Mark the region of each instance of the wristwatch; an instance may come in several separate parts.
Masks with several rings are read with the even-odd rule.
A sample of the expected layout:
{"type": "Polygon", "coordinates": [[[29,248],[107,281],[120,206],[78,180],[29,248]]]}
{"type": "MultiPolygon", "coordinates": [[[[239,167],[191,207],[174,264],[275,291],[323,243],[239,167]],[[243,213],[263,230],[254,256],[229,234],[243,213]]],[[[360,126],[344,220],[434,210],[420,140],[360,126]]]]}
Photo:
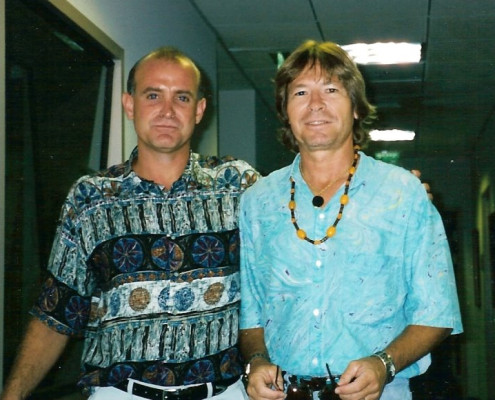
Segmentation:
{"type": "Polygon", "coordinates": [[[395,365],[392,358],[389,354],[384,351],[375,352],[372,356],[378,357],[383,363],[386,369],[387,379],[386,377],[386,382],[387,384],[393,381],[396,371],[395,365]]]}

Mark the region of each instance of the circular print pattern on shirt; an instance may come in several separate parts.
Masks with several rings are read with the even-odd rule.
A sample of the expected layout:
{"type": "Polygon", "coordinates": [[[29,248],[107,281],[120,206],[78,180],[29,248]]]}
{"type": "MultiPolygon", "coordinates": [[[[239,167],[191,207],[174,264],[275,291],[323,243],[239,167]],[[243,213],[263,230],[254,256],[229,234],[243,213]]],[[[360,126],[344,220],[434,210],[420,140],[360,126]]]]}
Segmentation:
{"type": "Polygon", "coordinates": [[[218,173],[217,178],[217,184],[219,187],[232,188],[239,188],[241,180],[239,172],[236,168],[228,167],[223,169],[218,173]]]}
{"type": "Polygon", "coordinates": [[[128,378],[132,378],[136,375],[134,370],[131,365],[123,364],[119,364],[110,370],[107,381],[110,386],[114,386],[128,378]]]}
{"type": "Polygon", "coordinates": [[[142,245],[136,239],[132,238],[121,238],[114,244],[113,253],[113,261],[118,270],[123,273],[127,273],[136,271],[142,265],[144,257],[142,245]]]}
{"type": "Polygon", "coordinates": [[[85,326],[89,318],[90,305],[90,301],[82,297],[78,296],[72,296],[69,300],[66,306],[65,311],[65,317],[67,322],[70,327],[76,330],[79,330],[85,326]]]}
{"type": "Polygon", "coordinates": [[[175,293],[174,298],[174,303],[177,310],[181,311],[185,311],[191,307],[194,302],[195,298],[194,292],[193,292],[191,288],[187,287],[184,288],[175,293]]]}
{"type": "Polygon", "coordinates": [[[94,253],[91,257],[90,261],[92,265],[100,275],[103,281],[109,281],[111,272],[110,269],[110,264],[107,253],[100,247],[94,253]]]}
{"type": "Polygon", "coordinates": [[[86,374],[80,378],[77,384],[80,387],[98,386],[101,384],[100,373],[100,372],[101,371],[97,370],[86,374]]]}
{"type": "Polygon", "coordinates": [[[111,295],[109,304],[110,308],[110,315],[114,317],[115,316],[117,315],[120,309],[121,302],[119,294],[116,292],[115,292],[111,295]]]}
{"type": "Polygon", "coordinates": [[[184,385],[190,384],[214,381],[215,376],[214,367],[213,363],[209,360],[202,360],[193,364],[186,374],[184,378],[184,385]]]}
{"type": "Polygon", "coordinates": [[[194,262],[204,267],[209,268],[213,268],[219,266],[222,262],[224,258],[225,254],[225,248],[223,244],[219,239],[214,236],[210,235],[204,235],[197,238],[193,244],[192,249],[192,255],[194,262]]]}
{"type": "Polygon", "coordinates": [[[166,310],[168,309],[168,303],[170,296],[170,291],[169,287],[162,289],[158,297],[158,303],[161,309],[166,310]]]}
{"type": "Polygon", "coordinates": [[[49,278],[46,282],[43,288],[42,294],[39,303],[40,307],[43,311],[48,312],[54,311],[59,302],[59,293],[58,288],[53,278],[49,278]]]}
{"type": "Polygon", "coordinates": [[[184,259],[184,253],[180,246],[167,238],[168,237],[162,237],[155,241],[152,246],[151,250],[151,254],[153,262],[161,269],[171,271],[176,271],[182,266],[184,259]]]}
{"type": "Polygon", "coordinates": [[[222,358],[220,366],[220,370],[222,375],[222,378],[226,379],[243,374],[243,369],[242,364],[239,359],[239,353],[237,349],[233,348],[227,351],[222,358]]]}
{"type": "Polygon", "coordinates": [[[235,264],[237,264],[239,259],[239,233],[237,230],[231,237],[229,241],[229,259],[230,263],[235,264]]]}
{"type": "Polygon", "coordinates": [[[240,293],[240,288],[238,283],[236,280],[232,280],[229,288],[227,294],[228,292],[228,298],[229,302],[232,301],[233,301],[236,296],[236,295],[240,293]]]}
{"type": "Polygon", "coordinates": [[[143,371],[142,380],[148,383],[155,384],[163,386],[171,386],[175,385],[175,377],[173,371],[167,367],[162,364],[158,363],[147,368],[143,371]]]}
{"type": "Polygon", "coordinates": [[[149,291],[143,288],[137,288],[132,290],[129,298],[129,306],[135,311],[142,311],[147,307],[150,302],[151,297],[149,291]]]}
{"type": "Polygon", "coordinates": [[[219,302],[224,291],[225,287],[222,283],[218,282],[216,282],[209,286],[207,290],[205,292],[203,298],[204,296],[204,301],[209,305],[214,305],[218,303],[219,302]]]}
{"type": "Polygon", "coordinates": [[[80,207],[91,203],[94,201],[102,198],[100,191],[92,184],[88,182],[82,182],[78,184],[74,191],[74,198],[77,206],[80,207]]]}

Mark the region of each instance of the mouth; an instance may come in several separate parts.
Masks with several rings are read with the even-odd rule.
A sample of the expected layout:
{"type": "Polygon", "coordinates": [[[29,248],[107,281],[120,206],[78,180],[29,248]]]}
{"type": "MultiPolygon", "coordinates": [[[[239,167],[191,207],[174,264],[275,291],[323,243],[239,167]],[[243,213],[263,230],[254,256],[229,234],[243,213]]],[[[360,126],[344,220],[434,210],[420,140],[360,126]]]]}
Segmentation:
{"type": "Polygon", "coordinates": [[[318,126],[325,125],[331,123],[327,120],[314,120],[306,122],[306,125],[311,126],[318,126]]]}
{"type": "Polygon", "coordinates": [[[154,130],[155,129],[162,130],[173,130],[178,129],[178,127],[177,125],[169,124],[157,124],[153,125],[154,130]]]}

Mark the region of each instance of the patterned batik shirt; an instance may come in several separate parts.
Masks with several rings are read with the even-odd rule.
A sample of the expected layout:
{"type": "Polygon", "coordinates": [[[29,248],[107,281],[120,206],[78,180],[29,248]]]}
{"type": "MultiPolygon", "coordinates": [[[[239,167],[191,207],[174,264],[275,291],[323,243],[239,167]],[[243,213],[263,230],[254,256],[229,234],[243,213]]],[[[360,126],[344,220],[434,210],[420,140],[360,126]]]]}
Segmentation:
{"type": "MultiPolygon", "coordinates": [[[[266,344],[272,361],[291,373],[298,375],[327,376],[326,363],[334,374],[342,373],[350,361],[365,357],[384,348],[410,324],[452,328],[454,333],[461,333],[462,327],[453,268],[447,239],[440,216],[417,178],[407,170],[378,161],[360,152],[360,159],[348,192],[349,202],[345,207],[335,235],[318,246],[297,237],[288,205],[291,198],[291,175],[295,182],[295,217],[298,225],[312,239],[321,239],[339,214],[343,185],[324,207],[317,208],[312,205],[313,195],[300,174],[298,155],[292,165],[274,172],[246,191],[241,200],[240,226],[241,240],[241,329],[264,327],[266,344]]],[[[397,378],[409,378],[425,371],[429,363],[428,355],[400,372],[397,378]]]]}
{"type": "Polygon", "coordinates": [[[128,377],[159,385],[179,385],[220,380],[239,375],[243,370],[238,348],[238,316],[240,296],[239,277],[239,238],[237,225],[239,197],[244,190],[258,179],[258,173],[247,163],[235,159],[202,158],[193,152],[181,178],[168,190],[150,181],[143,180],[132,171],[132,162],[138,155],[136,147],[129,161],[102,172],[80,178],[71,189],[64,204],[49,263],[49,276],[32,314],[60,333],[85,338],[82,360],[83,375],[79,383],[84,389],[95,386],[114,386],[128,377]]]}

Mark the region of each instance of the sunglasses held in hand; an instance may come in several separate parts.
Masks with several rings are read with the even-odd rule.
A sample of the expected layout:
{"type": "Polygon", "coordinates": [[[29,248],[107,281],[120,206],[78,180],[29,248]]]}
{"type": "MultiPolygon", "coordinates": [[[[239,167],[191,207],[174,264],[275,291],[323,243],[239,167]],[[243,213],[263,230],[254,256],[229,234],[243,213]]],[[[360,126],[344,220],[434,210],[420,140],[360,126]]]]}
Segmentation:
{"type": "Polygon", "coordinates": [[[318,399],[323,400],[340,400],[339,396],[335,393],[335,389],[337,386],[337,377],[331,374],[328,364],[326,365],[329,376],[328,378],[324,377],[316,377],[308,378],[293,376],[289,378],[290,383],[287,389],[287,400],[313,400],[313,392],[318,391],[318,399]]]}

